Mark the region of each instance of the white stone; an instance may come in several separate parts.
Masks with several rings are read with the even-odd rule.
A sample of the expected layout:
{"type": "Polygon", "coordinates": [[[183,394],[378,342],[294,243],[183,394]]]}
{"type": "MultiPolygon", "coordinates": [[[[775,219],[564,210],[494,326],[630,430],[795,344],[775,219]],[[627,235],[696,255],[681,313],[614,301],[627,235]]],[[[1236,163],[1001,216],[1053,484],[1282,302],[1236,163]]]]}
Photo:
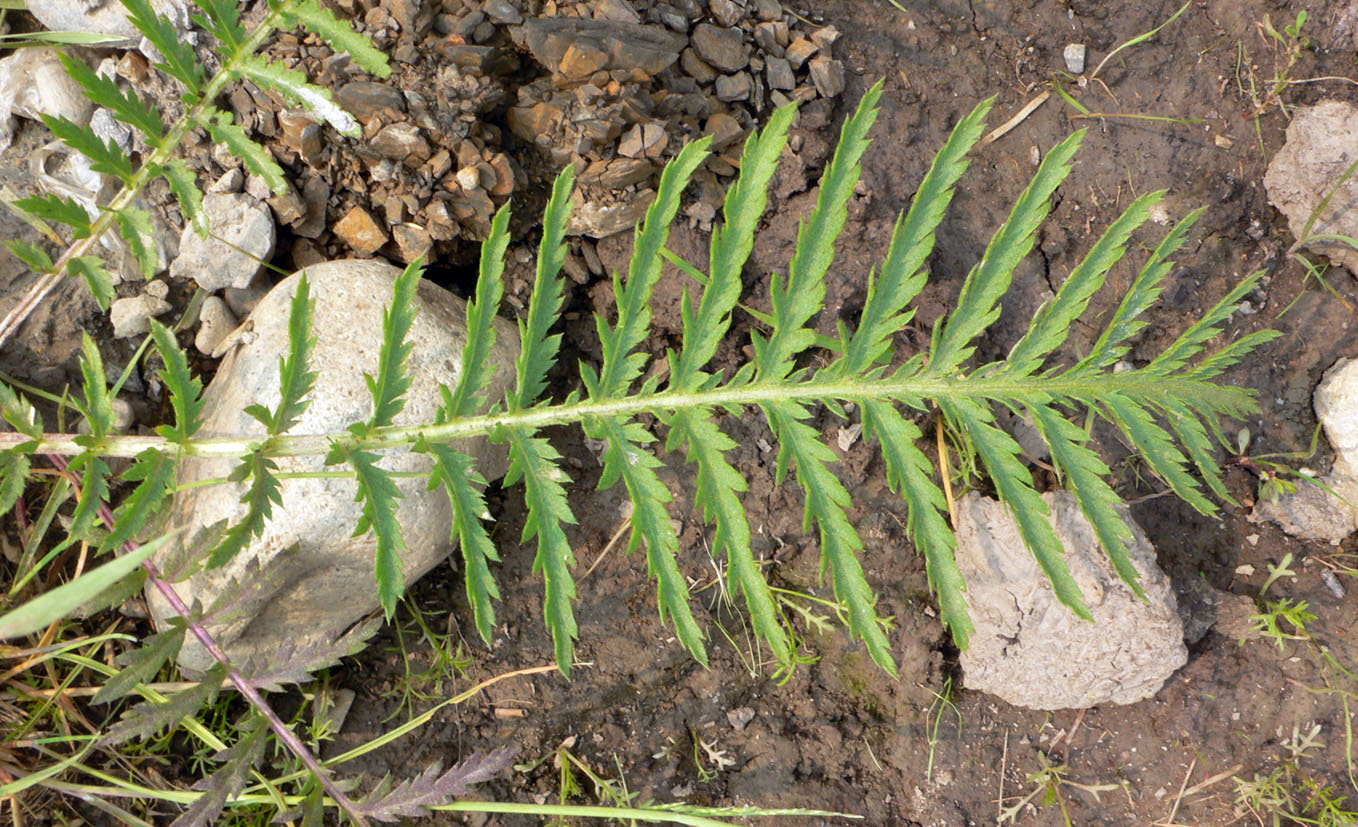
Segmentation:
{"type": "MultiPolygon", "coordinates": [[[[1355,159],[1354,149],[1358,144],[1358,106],[1342,101],[1323,101],[1315,106],[1296,109],[1286,131],[1287,141],[1271,160],[1264,179],[1269,201],[1286,216],[1294,237],[1299,237],[1322,199],[1329,193],[1355,159]]],[[[1336,192],[1310,229],[1310,234],[1339,234],[1358,237],[1358,212],[1351,207],[1358,199],[1358,176],[1351,176],[1336,192]]],[[[1358,273],[1358,250],[1341,243],[1325,241],[1306,244],[1307,248],[1318,254],[1327,256],[1353,273],[1358,273]]]]}
{"type": "Polygon", "coordinates": [[[194,341],[195,348],[201,353],[216,358],[220,356],[216,351],[226,338],[237,327],[237,321],[223,298],[212,296],[205,300],[199,311],[199,328],[194,341]]]}
{"type": "Polygon", "coordinates": [[[1015,519],[1003,504],[971,492],[958,503],[957,561],[967,584],[966,597],[975,631],[960,658],[966,688],[991,693],[1014,705],[1046,710],[1082,708],[1105,703],[1129,704],[1151,697],[1188,658],[1171,583],[1155,562],[1155,551],[1124,505],[1119,510],[1133,528],[1134,538],[1129,551],[1149,600],[1143,602],[1118,576],[1072,494],[1060,490],[1042,495],[1052,511],[1050,520],[1067,553],[1065,559],[1094,619],[1085,621],[1057,600],[1049,580],[1021,539],[1015,519]]]}
{"type": "MultiPolygon", "coordinates": [[[[277,652],[282,647],[332,640],[379,605],[374,572],[375,542],[371,533],[352,537],[362,511],[353,479],[282,479],[282,497],[262,535],[222,568],[203,571],[175,585],[183,598],[210,607],[232,582],[248,578],[256,565],[264,572],[260,587],[250,590],[231,618],[209,619],[208,626],[236,663],[277,652]]],[[[382,319],[399,269],[376,261],[335,261],[306,268],[315,306],[313,331],[316,341],[312,365],[319,373],[308,407],[290,433],[333,433],[371,416],[372,403],[363,373],[375,373],[382,340],[382,319]]],[[[289,308],[299,280],[296,274],[280,282],[258,305],[242,327],[250,329],[226,355],[205,394],[203,435],[262,435],[262,425],[243,411],[251,403],[274,408],[279,401],[279,355],[287,350],[289,308]]],[[[439,386],[457,382],[465,338],[465,301],[426,281],[418,288],[418,312],[408,341],[414,346],[407,366],[413,381],[397,424],[433,422],[442,399],[439,386]]],[[[395,479],[402,495],[397,516],[408,548],[401,556],[405,583],[411,584],[451,552],[451,508],[444,490],[427,491],[428,455],[410,452],[386,455],[381,466],[393,471],[415,471],[420,475],[395,479]]],[[[170,524],[187,535],[224,519],[235,522],[245,515],[243,482],[181,489],[173,501],[170,524]]],[[[503,319],[496,321],[497,341],[490,359],[498,371],[489,397],[500,399],[513,380],[518,343],[517,327],[503,319]]],[[[489,480],[503,475],[507,465],[504,447],[476,438],[457,443],[489,480]]],[[[228,475],[238,460],[223,456],[187,462],[180,470],[179,484],[228,475]]],[[[328,470],[323,455],[276,459],[279,473],[328,470]]],[[[180,665],[199,671],[211,664],[205,651],[190,639],[179,656],[180,665]]],[[[159,624],[173,614],[160,594],[148,589],[148,603],[159,624]]],[[[168,566],[176,549],[167,549],[157,559],[168,566]]]]}
{"type": "Polygon", "coordinates": [[[1299,480],[1296,492],[1262,500],[1256,504],[1252,519],[1273,521],[1289,534],[1305,539],[1320,540],[1337,545],[1358,529],[1358,509],[1350,503],[1358,503],[1358,359],[1341,359],[1325,373],[1313,396],[1314,410],[1335,453],[1334,463],[1328,474],[1318,478],[1319,485],[1299,480]]]}
{"type": "Polygon", "coordinates": [[[110,307],[110,322],[113,327],[114,338],[124,338],[147,334],[150,329],[150,319],[171,310],[171,306],[161,298],[147,294],[115,300],[110,307]]]}
{"type": "Polygon", "coordinates": [[[194,279],[207,292],[216,292],[227,287],[247,287],[274,250],[275,227],[272,215],[267,206],[246,195],[235,193],[214,193],[205,196],[203,204],[211,234],[207,239],[201,238],[191,225],[186,226],[181,237],[179,255],[171,265],[170,272],[173,277],[194,279]]]}
{"type": "Polygon", "coordinates": [[[12,117],[17,115],[37,121],[44,114],[66,118],[80,125],[89,124],[93,110],[93,105],[77,82],[70,77],[60,59],[60,52],[50,47],[20,48],[0,61],[0,149],[8,147],[12,139],[12,117]]]}
{"type": "Polygon", "coordinates": [[[1083,73],[1085,68],[1087,49],[1085,44],[1081,43],[1072,43],[1066,45],[1063,51],[1063,58],[1067,69],[1073,74],[1079,75],[1083,73]]]}

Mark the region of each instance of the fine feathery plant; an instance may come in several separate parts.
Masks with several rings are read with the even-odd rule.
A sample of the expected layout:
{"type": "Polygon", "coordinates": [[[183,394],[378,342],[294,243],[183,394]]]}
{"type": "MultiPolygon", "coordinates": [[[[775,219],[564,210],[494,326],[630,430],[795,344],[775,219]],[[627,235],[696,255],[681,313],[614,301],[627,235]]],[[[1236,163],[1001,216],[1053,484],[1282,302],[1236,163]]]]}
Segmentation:
{"type": "Polygon", "coordinates": [[[638,416],[655,415],[669,450],[680,449],[697,468],[697,504],[712,525],[714,553],[725,555],[758,634],[785,664],[794,657],[767,582],[753,556],[741,495],[747,483],[726,456],[735,444],[722,429],[720,414],[754,408],[764,415],[778,443],[778,479],[793,471],[804,494],[806,526],[818,529],[822,558],[852,632],[893,675],[897,669],[858,555],[864,544],[848,517],[850,496],[832,469],[835,456],[810,421],[818,404],[842,415],[850,401],[861,411],[864,434],[878,441],[889,482],[906,499],[911,537],[923,556],[945,620],[960,647],[973,632],[942,491],[930,460],[915,445],[924,434],[908,414],[937,408],[953,430],[965,436],[1062,602],[1083,618],[1090,616],[1016,442],[995,424],[996,405],[1030,416],[1047,443],[1064,485],[1074,494],[1121,577],[1141,594],[1109,470],[1091,446],[1085,411],[1110,422],[1175,493],[1204,514],[1217,509],[1207,493],[1230,502],[1210,440],[1222,416],[1238,417],[1255,409],[1252,391],[1215,382],[1221,372],[1276,333],[1258,330],[1208,354],[1205,348],[1262,274],[1250,274],[1147,365],[1119,366],[1200,210],[1180,221],[1155,248],[1089,352],[1071,364],[1051,358],[1163,193],[1141,195],[1107,230],[1000,362],[972,366],[977,340],[996,319],[1014,268],[1028,251],[1084,135],[1080,131],[1054,146],[963,284],[956,308],[936,326],[927,353],[901,354],[893,338],[914,315],[909,305],[924,285],[934,236],[992,103],[985,100],[957,124],[897,225],[880,271],[873,273],[859,325],[828,342],[807,326],[824,305],[825,282],[882,93],[879,82],[846,122],[812,214],[802,226],[786,275],[775,274],[763,328],[753,333],[754,360],[727,376],[707,369],[741,299],[741,277],[796,107],[782,108],[746,142],[739,177],[725,197],[723,225],[713,233],[708,274],[682,262],[698,294],[684,303],[682,342],[665,356],[670,372],[647,371],[651,294],[662,269],[668,232],[687,182],[709,153],[707,139],[690,143],[668,164],[637,237],[628,273],[615,275],[616,317],[596,319],[604,356],[598,365],[581,365],[582,388],[558,402],[543,400],[547,373],[558,357],[559,335],[550,332],[561,310],[564,286],[560,271],[574,170],[560,174],[546,210],[536,280],[521,338],[514,390],[484,413],[493,317],[501,298],[509,209],[502,208],[485,245],[459,383],[447,389],[437,422],[393,426],[409,382],[404,366],[417,267],[408,268],[395,284],[377,376],[369,378],[375,407],[371,419],[328,435],[288,433],[312,386],[310,302],[304,278],[294,298],[290,353],[283,356],[281,398],[276,410],[252,409],[266,435],[195,437],[200,389],[171,335],[156,329],[177,420],[152,438],[116,436],[108,428],[110,401],[94,347],[87,348],[85,409],[94,433],[79,437],[44,433],[31,408],[13,390],[4,390],[6,416],[19,432],[4,439],[4,507],[22,490],[32,454],[74,455],[90,491],[107,491],[102,456],[137,457],[127,478],[141,483],[120,511],[108,537],[129,538],[171,489],[165,467],[204,455],[244,456],[233,478],[251,480],[248,517],[212,546],[207,565],[218,565],[245,545],[282,497],[272,457],[322,453],[353,470],[365,508],[360,531],[373,530],[378,544],[376,579],[388,615],[400,591],[395,488],[378,451],[402,446],[434,457],[431,485],[443,485],[452,500],[477,627],[488,640],[494,623],[494,550],[485,527],[481,477],[453,440],[483,434],[508,444],[512,462],[506,482],[523,484],[527,510],[525,539],[537,539],[536,569],[544,574],[546,615],[561,672],[569,675],[576,636],[572,553],[563,526],[573,521],[557,452],[539,432],[545,426],[573,422],[606,444],[602,487],[623,483],[634,507],[629,548],[645,547],[661,611],[696,658],[706,663],[705,635],[693,616],[670,517],[673,496],[657,474],[656,435],[638,416]],[[799,360],[824,343],[833,357],[816,371],[799,360]]]}
{"type": "MultiPolygon", "coordinates": [[[[1090,351],[1074,361],[1053,356],[1162,193],[1142,195],[1113,223],[1001,361],[975,365],[976,342],[994,323],[1015,267],[1028,253],[1084,134],[1077,133],[1053,147],[964,283],[954,311],[938,323],[926,353],[901,352],[894,336],[911,321],[935,236],[992,103],[985,100],[957,124],[900,220],[856,326],[827,339],[810,325],[826,301],[825,282],[883,89],[879,82],[847,121],[785,274],[772,277],[769,313],[754,313],[753,360],[728,374],[709,365],[741,309],[742,276],[796,109],[783,108],[749,138],[703,273],[665,248],[686,184],[710,153],[708,138],[689,144],[668,164],[637,236],[628,273],[614,275],[615,315],[597,318],[603,359],[580,368],[581,388],[553,400],[546,377],[559,358],[565,243],[574,170],[560,174],[545,212],[535,285],[521,333],[513,387],[504,399],[489,399],[494,316],[501,301],[509,212],[501,208],[484,245],[460,376],[434,422],[394,426],[410,383],[405,367],[419,267],[409,267],[394,284],[368,419],[331,434],[291,433],[316,379],[308,282],[298,281],[277,407],[251,407],[259,433],[200,438],[202,389],[172,331],[156,324],[150,337],[162,357],[175,420],[148,437],[114,433],[112,404],[121,383],[108,387],[98,347],[86,338],[80,410],[90,427],[85,435],[47,432],[33,405],[15,389],[0,384],[0,411],[15,433],[0,434],[0,512],[13,508],[35,476],[35,457],[54,465],[79,494],[67,533],[111,560],[0,617],[0,639],[31,634],[91,603],[125,596],[134,569],[183,616],[130,653],[96,700],[117,700],[153,677],[191,634],[219,663],[197,687],[132,708],[107,739],[147,737],[210,701],[224,681],[241,692],[252,708],[188,823],[207,822],[246,782],[269,729],[313,782],[295,800],[319,807],[323,794],[356,822],[409,815],[447,801],[509,762],[502,751],[352,799],[258,691],[301,679],[352,650],[352,635],[335,651],[280,651],[276,662],[233,664],[202,623],[204,608],[186,606],[151,556],[169,537],[137,543],[173,491],[176,469],[200,456],[243,457],[231,479],[249,482],[245,520],[189,544],[195,565],[221,565],[256,536],[286,493],[275,458],[311,453],[350,470],[365,507],[359,527],[377,538],[376,583],[388,617],[401,593],[396,487],[382,459],[392,450],[417,450],[432,457],[431,483],[450,495],[477,629],[489,641],[494,624],[496,552],[485,524],[484,480],[456,441],[481,434],[507,444],[511,460],[507,483],[524,485],[527,539],[534,539],[559,669],[569,676],[575,639],[573,560],[564,526],[573,521],[560,456],[540,430],[571,423],[605,444],[603,486],[623,484],[634,507],[629,549],[644,547],[662,615],[697,659],[706,664],[705,634],[691,611],[671,516],[674,496],[658,475],[657,445],[682,452],[697,469],[696,504],[712,527],[712,545],[743,596],[756,633],[785,665],[797,657],[771,590],[751,550],[751,530],[740,499],[748,483],[728,458],[735,443],[722,428],[724,414],[762,413],[778,445],[778,480],[794,474],[847,624],[883,669],[897,671],[859,555],[864,545],[849,517],[850,495],[833,471],[835,455],[811,421],[820,406],[845,417],[851,402],[909,510],[909,528],[954,639],[964,648],[972,631],[946,505],[916,419],[935,411],[965,437],[1062,601],[1083,618],[1089,615],[1016,442],[995,424],[998,405],[1031,417],[1051,449],[1052,459],[1124,580],[1140,594],[1109,470],[1091,445],[1090,422],[1106,419],[1175,493],[1206,514],[1229,499],[1212,446],[1221,418],[1254,411],[1253,392],[1217,382],[1221,373],[1275,333],[1259,330],[1209,353],[1206,347],[1262,274],[1251,274],[1148,364],[1123,370],[1120,365],[1200,211],[1187,215],[1155,248],[1090,351]],[[667,258],[693,278],[679,346],[658,370],[642,347],[650,335],[650,297],[667,258]],[[109,507],[111,457],[134,460],[122,477],[133,489],[116,511],[109,507]],[[816,350],[829,353],[823,368],[809,366],[816,350]]],[[[25,201],[29,213],[72,228],[73,241],[55,261],[36,246],[15,248],[50,280],[79,275],[107,302],[110,280],[90,244],[116,225],[144,269],[154,265],[137,194],[156,174],[168,177],[188,218],[201,228],[196,183],[173,152],[188,129],[203,127],[278,189],[283,173],[213,102],[229,82],[244,79],[286,92],[343,130],[353,126],[317,86],[254,54],[277,25],[303,23],[377,73],[386,66],[372,46],[311,0],[280,0],[252,33],[241,28],[234,4],[198,0],[223,56],[222,69],[209,79],[194,55],[142,0],[126,0],[135,22],[166,57],[159,67],[183,86],[186,114],[166,130],[150,106],[73,64],[72,73],[96,99],[148,137],[141,165],[79,127],[52,120],[52,129],[125,186],[93,219],[73,202],[48,196],[25,201]]],[[[164,567],[180,578],[193,569],[177,559],[164,567]]]]}

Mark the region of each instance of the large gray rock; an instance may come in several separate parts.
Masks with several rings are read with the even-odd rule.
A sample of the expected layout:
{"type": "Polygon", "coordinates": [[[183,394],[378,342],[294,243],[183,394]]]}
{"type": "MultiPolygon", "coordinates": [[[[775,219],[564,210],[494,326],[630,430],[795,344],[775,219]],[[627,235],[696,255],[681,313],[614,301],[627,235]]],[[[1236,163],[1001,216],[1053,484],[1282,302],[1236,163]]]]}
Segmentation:
{"type": "MultiPolygon", "coordinates": [[[[1020,537],[1017,523],[1002,503],[970,493],[958,503],[957,562],[967,582],[967,601],[976,630],[960,659],[965,687],[991,693],[1014,705],[1045,710],[1084,708],[1104,703],[1129,704],[1153,696],[1168,677],[1188,660],[1171,582],[1156,565],[1154,549],[1136,524],[1130,551],[1149,601],[1141,601],[1117,574],[1072,495],[1061,490],[1042,495],[1052,510],[1050,520],[1067,551],[1066,560],[1095,621],[1085,621],[1058,602],[1050,583],[1020,537]]],[[[1122,506],[1123,517],[1130,522],[1130,513],[1122,506]]]]}
{"type": "Polygon", "coordinates": [[[190,224],[185,226],[181,237],[179,255],[171,265],[170,272],[173,277],[191,278],[206,291],[213,292],[226,288],[243,288],[249,285],[273,251],[276,231],[272,215],[268,207],[250,196],[239,193],[214,193],[204,196],[203,207],[211,233],[207,239],[201,237],[190,224]]]}
{"type": "MultiPolygon", "coordinates": [[[[128,11],[119,0],[27,0],[25,7],[46,29],[54,31],[78,31],[124,38],[128,42],[135,43],[141,39],[141,34],[131,22],[128,11]]],[[[152,9],[169,19],[181,33],[188,33],[190,26],[189,5],[182,0],[149,0],[152,9]]]]}
{"type": "MultiPolygon", "coordinates": [[[[1312,214],[1352,163],[1358,159],[1354,151],[1358,144],[1358,105],[1332,100],[1297,110],[1286,131],[1287,141],[1270,162],[1264,180],[1269,199],[1287,218],[1294,237],[1300,238],[1312,214]]],[[[1310,230],[1310,234],[1341,234],[1358,238],[1358,175],[1350,177],[1335,193],[1310,230]]],[[[1325,241],[1306,244],[1309,249],[1329,258],[1358,275],[1358,250],[1341,243],[1325,241]]]]}
{"type": "Polygon", "coordinates": [[[1335,453],[1333,467],[1318,481],[1324,485],[1299,482],[1296,492],[1258,501],[1252,517],[1257,520],[1271,520],[1289,534],[1305,539],[1322,540],[1337,545],[1358,529],[1358,460],[1358,359],[1341,359],[1325,373],[1313,396],[1314,410],[1335,453]]]}
{"type": "MultiPolygon", "coordinates": [[[[262,536],[222,568],[200,572],[175,585],[187,602],[210,607],[221,593],[245,582],[231,613],[208,618],[208,626],[235,662],[337,638],[349,626],[379,606],[374,574],[375,542],[371,533],[351,537],[362,512],[355,481],[348,479],[284,479],[281,506],[276,506],[262,536]]],[[[308,407],[290,434],[337,432],[370,416],[372,404],[363,373],[376,373],[382,337],[382,319],[399,269],[375,261],[335,261],[306,268],[315,304],[313,368],[320,371],[308,407]]],[[[287,351],[289,310],[299,277],[296,273],[278,284],[258,305],[242,327],[236,348],[227,354],[206,393],[204,436],[261,435],[264,428],[243,410],[255,402],[272,410],[279,401],[279,356],[287,351]]],[[[420,284],[408,366],[413,382],[397,424],[432,422],[441,400],[440,386],[457,382],[465,336],[465,302],[430,282],[420,284]]],[[[408,548],[401,557],[407,585],[445,558],[450,551],[451,508],[443,489],[429,491],[424,477],[397,478],[403,496],[398,514],[408,548]]],[[[182,490],[173,501],[170,527],[185,529],[184,536],[224,519],[234,523],[244,516],[244,484],[230,483],[182,490]]],[[[519,338],[513,324],[499,319],[492,363],[499,369],[490,398],[501,398],[512,379],[519,338]]],[[[502,476],[507,467],[504,449],[481,438],[459,443],[489,480],[502,476]]],[[[178,483],[226,477],[238,462],[223,458],[185,462],[178,483]]],[[[386,470],[429,472],[429,457],[415,453],[393,453],[381,463],[386,470]]],[[[207,653],[190,637],[179,657],[181,666],[200,671],[212,665],[207,653]]],[[[279,472],[327,470],[321,456],[276,459],[279,472]]],[[[174,615],[162,596],[148,588],[149,603],[158,624],[174,615]]],[[[176,549],[157,558],[169,565],[176,549]]]]}

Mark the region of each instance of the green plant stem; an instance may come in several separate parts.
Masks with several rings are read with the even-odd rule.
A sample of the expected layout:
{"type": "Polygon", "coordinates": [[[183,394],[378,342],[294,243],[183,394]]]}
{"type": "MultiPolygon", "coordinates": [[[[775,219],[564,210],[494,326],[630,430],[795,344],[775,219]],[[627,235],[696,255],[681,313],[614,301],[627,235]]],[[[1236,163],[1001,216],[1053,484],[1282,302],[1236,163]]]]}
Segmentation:
{"type": "MultiPolygon", "coordinates": [[[[367,823],[357,807],[336,784],[309,749],[277,714],[263,696],[235,668],[229,658],[206,628],[192,618],[192,612],[171,584],[162,578],[156,565],[148,559],[141,563],[148,576],[148,580],[167,601],[175,613],[184,619],[188,630],[204,647],[212,657],[226,669],[228,680],[265,719],[278,738],[317,778],[336,804],[344,810],[358,827],[366,827],[367,823]]],[[[112,509],[105,503],[99,503],[100,517],[111,530],[114,523],[112,509]]],[[[49,454],[49,459],[59,469],[64,471],[68,468],[64,457],[49,454]]],[[[129,541],[125,544],[125,551],[135,550],[137,543],[129,541]]]]}
{"type": "Polygon", "coordinates": [[[249,38],[204,86],[202,95],[165,135],[159,146],[149,154],[132,178],[101,212],[92,224],[90,235],[74,241],[55,263],[52,270],[43,274],[19,303],[0,322],[0,348],[4,345],[24,321],[65,276],[67,263],[74,258],[86,255],[112,226],[119,212],[132,204],[149,182],[159,175],[162,167],[174,158],[184,137],[191,128],[197,128],[226,86],[240,75],[242,63],[252,56],[278,27],[284,16],[276,8],[270,12],[251,34],[249,38]]]}
{"type": "MultiPolygon", "coordinates": [[[[100,456],[132,458],[149,449],[181,454],[186,457],[238,457],[264,447],[271,456],[327,455],[336,445],[353,449],[380,449],[412,444],[420,437],[435,443],[492,433],[502,428],[530,430],[582,421],[589,417],[618,417],[658,411],[729,408],[779,402],[825,400],[862,401],[1013,399],[1043,393],[1077,399],[1099,398],[1114,392],[1151,400],[1167,395],[1191,398],[1203,392],[1205,383],[1177,377],[1131,371],[1114,375],[1100,373],[1012,378],[1007,376],[920,376],[901,379],[850,379],[792,385],[765,383],[725,386],[705,391],[681,392],[668,391],[649,396],[596,399],[462,418],[447,423],[381,427],[360,438],[348,431],[312,434],[196,439],[180,444],[158,436],[107,436],[93,451],[100,456]]],[[[26,453],[73,455],[86,451],[73,434],[47,434],[38,442],[19,432],[0,434],[0,450],[21,449],[26,453]]]]}

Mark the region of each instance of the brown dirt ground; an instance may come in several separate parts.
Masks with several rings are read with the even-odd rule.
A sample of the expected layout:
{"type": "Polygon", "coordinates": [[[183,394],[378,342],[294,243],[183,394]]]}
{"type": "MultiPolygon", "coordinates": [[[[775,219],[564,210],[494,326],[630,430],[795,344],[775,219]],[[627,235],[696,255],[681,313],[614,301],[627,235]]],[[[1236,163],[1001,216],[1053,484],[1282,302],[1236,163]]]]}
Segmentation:
{"type": "MultiPolygon", "coordinates": [[[[1072,824],[1254,824],[1237,802],[1234,779],[1273,771],[1294,728],[1319,723],[1324,744],[1301,762],[1316,780],[1358,800],[1346,770],[1346,707],[1328,688],[1358,689],[1306,643],[1245,642],[1213,630],[1192,646],[1189,662],[1148,702],[1047,714],[958,689],[957,654],[935,616],[921,563],[905,536],[906,507],[886,489],[881,464],[861,441],[844,454],[840,472],[854,495],[869,579],[895,623],[891,638],[903,676],[891,680],[838,625],[824,634],[804,629],[806,650],[818,657],[780,686],[748,640],[747,625],[716,590],[699,514],[682,515],[683,569],[695,584],[697,618],[709,630],[710,670],[693,662],[658,618],[643,559],[614,547],[589,576],[583,575],[624,519],[619,491],[594,492],[600,466],[577,431],[551,433],[570,465],[579,582],[580,667],[569,682],[554,674],[508,679],[365,760],[357,769],[408,775],[417,766],[508,743],[531,763],[573,738],[573,753],[609,778],[622,774],[641,800],[826,809],[858,814],[868,826],[994,824],[998,811],[1033,790],[1027,778],[1047,755],[1083,785],[1114,785],[1097,796],[1066,785],[1062,799],[1072,824]],[[733,762],[709,776],[694,763],[694,738],[714,745],[733,762]]],[[[977,152],[929,261],[933,275],[907,339],[922,344],[1034,169],[1031,158],[1079,127],[1090,131],[1034,254],[1020,267],[1001,322],[988,335],[980,357],[1002,354],[1035,309],[1135,195],[1164,187],[1175,219],[1199,204],[1208,207],[1133,358],[1153,353],[1247,273],[1261,267],[1269,274],[1250,301],[1258,312],[1231,319],[1232,334],[1272,325],[1285,334],[1226,377],[1258,390],[1264,413],[1248,423],[1260,452],[1304,449],[1315,426],[1309,393],[1336,358],[1358,356],[1358,339],[1351,335],[1358,284],[1341,270],[1322,289],[1284,254],[1292,239],[1261,186],[1267,160],[1282,143],[1288,115],[1276,100],[1255,117],[1250,86],[1268,84],[1279,56],[1255,24],[1294,15],[1290,4],[1260,0],[1198,1],[1155,39],[1122,52],[1079,97],[1093,110],[1203,119],[1195,124],[1120,118],[1084,119],[1054,96],[1000,140],[977,152]]],[[[1088,43],[1091,62],[1171,15],[1177,2],[906,1],[904,12],[883,1],[829,0],[820,13],[847,35],[835,50],[850,70],[850,86],[837,106],[811,106],[799,123],[805,169],[785,175],[748,270],[756,298],[768,292],[768,274],[785,267],[798,225],[814,203],[814,180],[846,114],[873,80],[887,79],[882,111],[832,275],[830,306],[852,319],[894,223],[953,124],[983,97],[997,96],[992,125],[1007,119],[1060,73],[1065,43],[1088,43]]],[[[1301,563],[1271,594],[1308,600],[1319,616],[1312,631],[1340,662],[1358,668],[1356,603],[1334,597],[1319,577],[1326,565],[1358,550],[1303,543],[1247,519],[1248,508],[1227,507],[1217,519],[1199,516],[1125,459],[1114,464],[1118,485],[1181,591],[1197,577],[1233,594],[1256,595],[1268,566],[1290,551],[1301,563]]],[[[491,676],[552,662],[532,544],[521,544],[522,495],[494,490],[505,625],[489,650],[476,641],[457,569],[444,564],[413,589],[415,604],[466,639],[472,662],[451,693],[491,676]]],[[[725,422],[739,444],[735,463],[752,481],[745,501],[768,577],[776,585],[824,597],[817,542],[803,530],[797,490],[773,485],[774,455],[758,444],[772,435],[754,415],[725,422]]],[[[357,746],[391,726],[406,669],[431,662],[430,644],[408,638],[404,655],[389,629],[366,653],[330,676],[359,695],[336,748],[357,746]]],[[[1310,3],[1315,45],[1291,77],[1354,76],[1354,44],[1327,24],[1347,3],[1310,3]]],[[[597,285],[572,286],[565,363],[596,354],[590,312],[609,309],[597,285]]],[[[556,800],[559,778],[550,761],[481,787],[479,796],[514,801],[556,800]]],[[[671,271],[657,298],[657,351],[675,334],[681,279],[671,271]]],[[[1330,97],[1358,99],[1353,81],[1292,85],[1281,97],[1290,108],[1330,97]]],[[[1145,254],[1135,249],[1090,311],[1091,321],[1110,310],[1145,254]]],[[[1037,798],[1017,816],[1020,824],[1062,824],[1061,805],[1037,798]]],[[[440,814],[419,823],[528,824],[537,820],[440,814]]],[[[598,244],[609,269],[626,260],[631,238],[622,233],[598,244]]],[[[707,238],[683,229],[673,246],[701,261],[707,238]]],[[[1256,481],[1237,467],[1227,479],[1236,498],[1250,502],[1256,481]]],[[[1097,329],[1078,325],[1069,352],[1088,346],[1097,329]]],[[[677,490],[690,478],[680,459],[667,456],[677,490]]],[[[833,823],[819,818],[788,818],[787,825],[833,823]]],[[[740,356],[734,344],[721,354],[729,365],[740,356]]],[[[1110,459],[1126,452],[1107,440],[1110,459]]],[[[593,801],[588,783],[576,803],[593,801]]]]}

